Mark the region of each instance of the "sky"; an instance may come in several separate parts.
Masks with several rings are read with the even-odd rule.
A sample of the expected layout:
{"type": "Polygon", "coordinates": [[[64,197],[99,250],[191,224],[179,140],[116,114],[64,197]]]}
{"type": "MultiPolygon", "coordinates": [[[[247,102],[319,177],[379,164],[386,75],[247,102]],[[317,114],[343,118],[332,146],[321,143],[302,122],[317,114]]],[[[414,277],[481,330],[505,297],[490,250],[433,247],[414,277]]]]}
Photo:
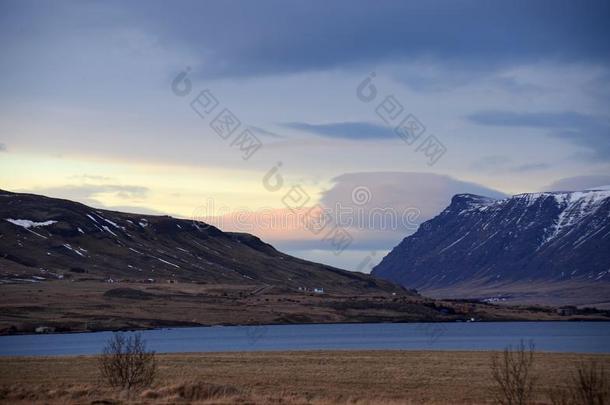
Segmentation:
{"type": "Polygon", "coordinates": [[[0,189],[36,193],[79,201],[100,208],[204,220],[225,230],[253,233],[287,253],[352,270],[369,271],[392,247],[446,207],[455,193],[473,193],[498,198],[525,192],[585,189],[610,184],[610,5],[605,1],[305,1],[78,1],[0,1],[0,189]]]}

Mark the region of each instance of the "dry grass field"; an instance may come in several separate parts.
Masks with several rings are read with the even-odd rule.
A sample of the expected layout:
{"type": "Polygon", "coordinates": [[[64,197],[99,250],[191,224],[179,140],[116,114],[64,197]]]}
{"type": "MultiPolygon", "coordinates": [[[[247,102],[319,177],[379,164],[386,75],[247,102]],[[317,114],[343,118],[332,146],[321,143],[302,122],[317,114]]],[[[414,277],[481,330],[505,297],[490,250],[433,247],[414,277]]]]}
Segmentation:
{"type": "MultiPolygon", "coordinates": [[[[162,403],[325,404],[338,403],[361,404],[493,404],[494,388],[490,372],[491,352],[377,351],[314,351],[305,352],[231,353],[199,354],[158,354],[160,376],[152,388],[130,395],[105,387],[99,380],[96,358],[89,356],[67,357],[0,357],[0,403],[95,403],[99,404],[132,403],[162,403]]],[[[536,353],[535,374],[539,378],[535,390],[535,402],[541,404],[549,403],[549,388],[563,384],[579,361],[596,359],[610,369],[610,355],[590,355],[547,353],[536,353]]]]}

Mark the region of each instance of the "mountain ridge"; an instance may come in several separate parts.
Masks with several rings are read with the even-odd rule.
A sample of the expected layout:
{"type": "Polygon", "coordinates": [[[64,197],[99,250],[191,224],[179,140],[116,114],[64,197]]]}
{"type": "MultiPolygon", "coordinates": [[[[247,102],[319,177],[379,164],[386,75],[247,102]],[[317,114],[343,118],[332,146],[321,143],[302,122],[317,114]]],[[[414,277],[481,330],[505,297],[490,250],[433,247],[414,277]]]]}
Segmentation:
{"type": "Polygon", "coordinates": [[[17,279],[38,281],[74,276],[102,279],[158,279],[222,284],[243,283],[280,286],[291,289],[323,288],[329,291],[396,291],[401,289],[385,281],[375,279],[370,276],[296,258],[280,252],[254,235],[244,233],[224,232],[215,227],[202,222],[165,216],[143,215],[98,209],[76,202],[32,194],[16,193],[0,190],[0,276],[4,283],[17,279]]]}
{"type": "Polygon", "coordinates": [[[601,299],[610,301],[608,290],[610,282],[610,190],[604,187],[583,191],[525,193],[498,200],[487,197],[468,194],[458,194],[453,197],[449,206],[434,218],[422,224],[415,234],[405,237],[373,270],[372,275],[396,282],[404,286],[432,293],[441,289],[446,296],[454,288],[457,297],[472,297],[478,294],[477,289],[493,292],[494,285],[499,290],[510,294],[511,284],[528,283],[554,283],[603,284],[601,299]]]}

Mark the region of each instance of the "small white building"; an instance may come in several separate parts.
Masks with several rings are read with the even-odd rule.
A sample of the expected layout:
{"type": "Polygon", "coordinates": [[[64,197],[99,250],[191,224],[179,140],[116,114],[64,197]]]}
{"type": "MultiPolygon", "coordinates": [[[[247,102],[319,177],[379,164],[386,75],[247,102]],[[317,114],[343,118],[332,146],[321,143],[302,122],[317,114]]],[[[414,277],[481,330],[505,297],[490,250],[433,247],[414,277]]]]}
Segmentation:
{"type": "Polygon", "coordinates": [[[51,333],[55,332],[55,328],[54,327],[44,326],[40,326],[35,328],[35,333],[51,333]]]}
{"type": "Polygon", "coordinates": [[[318,294],[322,294],[324,293],[324,289],[322,288],[315,288],[314,287],[313,292],[318,294]]]}

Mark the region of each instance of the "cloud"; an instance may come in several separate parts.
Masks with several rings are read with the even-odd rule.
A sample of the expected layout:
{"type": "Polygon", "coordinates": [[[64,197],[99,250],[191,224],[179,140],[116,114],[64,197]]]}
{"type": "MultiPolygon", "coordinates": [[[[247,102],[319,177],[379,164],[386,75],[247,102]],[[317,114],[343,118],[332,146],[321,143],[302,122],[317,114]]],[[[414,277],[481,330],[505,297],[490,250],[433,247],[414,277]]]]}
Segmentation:
{"type": "Polygon", "coordinates": [[[510,168],[509,171],[519,173],[524,173],[528,172],[544,170],[548,169],[552,166],[546,163],[532,163],[530,164],[526,164],[515,166],[510,168]]]}
{"type": "Polygon", "coordinates": [[[529,163],[517,164],[513,163],[513,159],[503,155],[492,155],[488,156],[485,156],[477,160],[469,166],[474,170],[479,171],[484,171],[492,173],[510,172],[517,173],[523,173],[544,170],[551,168],[552,166],[546,163],[529,163]]]}
{"type": "Polygon", "coordinates": [[[430,173],[408,172],[361,172],[359,173],[348,173],[335,177],[333,187],[322,195],[321,201],[325,205],[331,207],[338,203],[347,206],[354,206],[352,192],[358,187],[366,187],[370,192],[370,199],[365,206],[383,208],[390,207],[401,209],[413,207],[418,208],[422,214],[422,221],[429,219],[441,212],[450,202],[454,194],[469,193],[495,198],[505,198],[506,194],[479,184],[460,180],[449,176],[430,173]]]}
{"type": "Polygon", "coordinates": [[[588,159],[606,160],[610,159],[610,122],[607,118],[582,114],[575,112],[529,113],[524,113],[505,111],[481,111],[468,116],[469,120],[479,125],[522,128],[537,128],[547,130],[549,135],[558,138],[564,139],[572,143],[589,149],[588,159]]]}
{"type": "Polygon", "coordinates": [[[390,128],[384,126],[362,122],[343,122],[324,124],[312,124],[300,122],[283,123],[283,126],[294,129],[311,133],[328,138],[336,138],[358,140],[383,139],[392,139],[397,137],[390,128]]]}
{"type": "Polygon", "coordinates": [[[102,208],[115,208],[104,204],[99,200],[102,195],[110,196],[119,199],[127,201],[140,201],[146,198],[149,189],[141,186],[127,185],[103,184],[82,184],[80,185],[68,185],[49,187],[43,187],[19,190],[19,192],[28,192],[58,198],[63,198],[102,208]]]}
{"type": "MultiPolygon", "coordinates": [[[[149,191],[146,187],[131,185],[101,184],[83,184],[79,185],[67,185],[51,187],[45,187],[15,190],[18,192],[25,192],[43,195],[56,198],[66,199],[79,202],[92,207],[97,208],[130,213],[150,215],[169,215],[172,213],[159,211],[137,203],[144,203],[149,191]],[[124,204],[108,204],[103,201],[108,198],[114,200],[118,199],[124,201],[124,204]]],[[[86,175],[70,177],[72,178],[88,180],[97,179],[112,179],[104,176],[86,175]]]]}
{"type": "Polygon", "coordinates": [[[370,65],[385,61],[408,60],[426,57],[451,63],[492,67],[501,64],[519,64],[544,58],[606,62],[610,53],[610,44],[602,38],[610,36],[606,21],[610,7],[605,1],[591,1],[584,5],[562,0],[560,7],[550,1],[533,1],[526,4],[500,1],[481,3],[476,1],[442,2],[391,1],[379,2],[342,0],[329,3],[318,1],[289,4],[278,1],[245,2],[237,9],[230,4],[219,2],[184,2],[178,7],[134,7],[134,13],[141,24],[155,29],[164,42],[182,41],[201,55],[203,75],[265,75],[330,69],[366,63],[370,65]]]}
{"type": "Polygon", "coordinates": [[[504,168],[508,164],[512,161],[509,157],[501,155],[491,155],[489,156],[485,156],[477,160],[470,165],[472,169],[480,171],[497,171],[504,168]]]}
{"type": "Polygon", "coordinates": [[[577,191],[594,188],[596,187],[610,185],[610,175],[583,175],[581,176],[577,176],[559,179],[553,182],[544,188],[545,191],[577,191]]]}
{"type": "Polygon", "coordinates": [[[493,84],[495,84],[499,87],[507,91],[512,93],[525,94],[525,95],[530,94],[540,95],[545,93],[545,89],[541,86],[530,83],[523,83],[518,80],[514,77],[508,76],[500,76],[492,79],[493,84]]]}
{"type": "Polygon", "coordinates": [[[5,144],[4,143],[0,143],[0,152],[6,152],[7,150],[7,148],[5,144]]]}
{"type": "Polygon", "coordinates": [[[354,232],[355,246],[362,249],[390,249],[399,241],[416,230],[418,225],[434,217],[447,207],[455,194],[469,193],[496,198],[505,198],[506,194],[479,184],[460,180],[447,176],[430,173],[406,172],[363,172],[344,174],[333,179],[333,187],[322,195],[321,204],[337,211],[341,208],[344,212],[352,210],[355,214],[349,229],[354,232]]]}
{"type": "Polygon", "coordinates": [[[84,181],[104,182],[108,182],[113,180],[111,177],[96,175],[82,174],[84,175],[74,175],[69,177],[70,179],[84,181]]]}
{"type": "Polygon", "coordinates": [[[155,34],[159,43],[198,55],[202,76],[233,76],[266,75],[330,69],[365,63],[369,65],[384,61],[409,60],[426,57],[460,64],[495,66],[502,64],[519,64],[544,58],[587,61],[607,63],[610,49],[607,17],[610,11],[610,4],[602,0],[580,3],[564,1],[560,4],[547,0],[527,2],[488,1],[484,4],[470,0],[455,2],[386,1],[382,2],[338,0],[331,3],[320,1],[288,3],[278,0],[240,3],[238,8],[230,2],[181,1],[177,8],[159,0],[147,2],[147,8],[136,2],[68,3],[50,6],[32,2],[9,2],[3,6],[0,23],[4,28],[2,34],[23,35],[23,21],[31,21],[47,36],[61,30],[79,33],[86,31],[103,32],[108,29],[131,29],[155,34]]]}
{"type": "Polygon", "coordinates": [[[250,125],[249,129],[256,133],[260,135],[267,136],[273,138],[285,138],[284,136],[267,130],[266,129],[250,125]]]}

